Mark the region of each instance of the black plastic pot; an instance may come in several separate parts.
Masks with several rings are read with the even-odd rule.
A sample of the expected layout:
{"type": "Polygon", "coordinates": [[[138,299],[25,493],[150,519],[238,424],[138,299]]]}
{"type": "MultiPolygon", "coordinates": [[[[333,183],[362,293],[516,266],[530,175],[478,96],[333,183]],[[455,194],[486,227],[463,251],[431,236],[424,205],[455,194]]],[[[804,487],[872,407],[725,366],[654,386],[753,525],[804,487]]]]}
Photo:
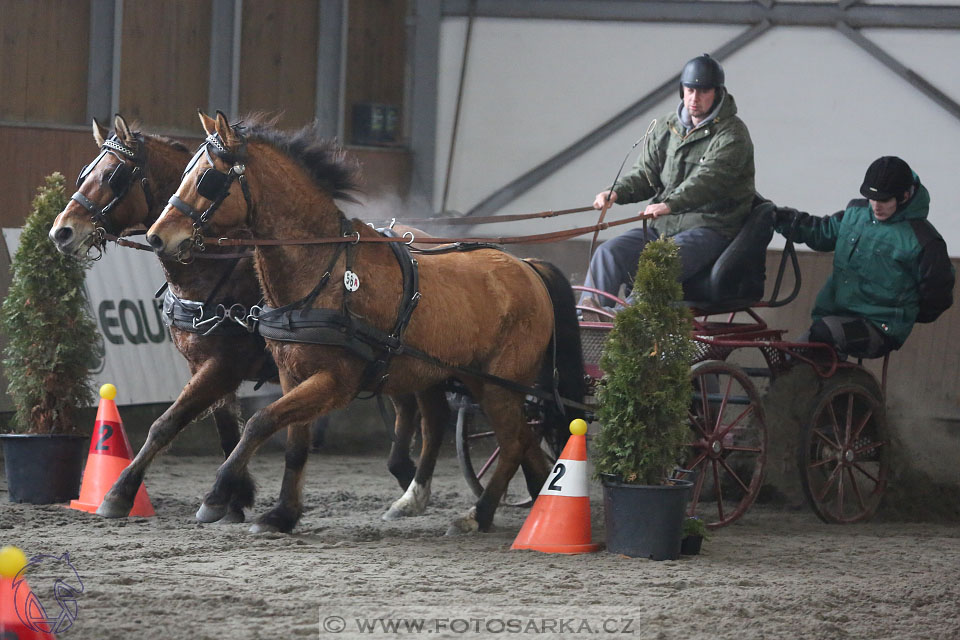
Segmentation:
{"type": "Polygon", "coordinates": [[[697,535],[689,535],[682,538],[680,546],[680,555],[699,555],[702,546],[703,536],[697,535]]]}
{"type": "Polygon", "coordinates": [[[79,497],[84,462],[90,441],[89,436],[56,434],[1,434],[0,439],[3,451],[9,498],[9,502],[39,504],[63,503],[79,497]]]}
{"type": "Polygon", "coordinates": [[[603,476],[603,488],[606,531],[606,545],[609,552],[655,560],[670,560],[679,558],[682,525],[689,493],[693,483],[682,480],[673,480],[671,485],[639,485],[625,484],[603,476]]]}

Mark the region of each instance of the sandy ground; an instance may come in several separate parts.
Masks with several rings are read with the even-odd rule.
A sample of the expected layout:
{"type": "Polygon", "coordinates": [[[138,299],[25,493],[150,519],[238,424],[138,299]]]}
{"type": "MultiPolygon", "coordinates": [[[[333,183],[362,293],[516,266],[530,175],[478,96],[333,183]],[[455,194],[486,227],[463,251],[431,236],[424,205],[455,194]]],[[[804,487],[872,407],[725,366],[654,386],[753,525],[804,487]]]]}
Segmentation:
{"type": "MultiPolygon", "coordinates": [[[[17,544],[29,554],[68,554],[85,587],[78,601],[79,616],[65,638],[224,638],[395,637],[423,635],[445,638],[533,635],[538,637],[743,638],[957,638],[960,633],[960,527],[948,524],[879,522],[848,527],[824,525],[805,509],[780,510],[758,504],[736,524],[712,534],[701,555],[662,562],[626,558],[603,551],[591,555],[563,556],[508,549],[528,510],[502,506],[493,533],[457,538],[443,537],[447,524],[472,502],[451,451],[445,452],[438,465],[433,502],[425,516],[385,523],[380,516],[400,493],[381,457],[318,455],[311,459],[305,492],[306,512],[294,535],[253,536],[244,525],[198,525],[192,517],[220,462],[212,457],[166,457],[158,460],[146,478],[157,517],[111,521],[61,507],[10,504],[0,483],[0,544],[17,544]],[[398,632],[385,632],[383,624],[400,624],[398,632]]],[[[265,510],[278,489],[282,455],[266,452],[256,458],[251,468],[261,487],[256,511],[265,510]]],[[[599,487],[592,485],[594,539],[604,539],[599,487]]],[[[48,583],[32,585],[43,602],[48,583]]]]}

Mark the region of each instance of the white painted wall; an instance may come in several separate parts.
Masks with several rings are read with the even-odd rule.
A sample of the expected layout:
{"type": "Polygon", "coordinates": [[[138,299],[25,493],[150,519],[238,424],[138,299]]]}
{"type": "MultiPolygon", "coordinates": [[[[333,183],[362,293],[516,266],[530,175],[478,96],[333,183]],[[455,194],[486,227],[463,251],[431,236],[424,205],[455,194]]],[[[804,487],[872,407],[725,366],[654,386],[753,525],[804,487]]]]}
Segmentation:
{"type": "MultiPolygon", "coordinates": [[[[856,196],[866,166],[879,155],[899,155],[909,162],[932,193],[931,220],[945,237],[952,256],[960,256],[960,122],[834,29],[776,27],[723,62],[728,84],[755,144],[758,191],[777,202],[821,215],[835,212],[856,196]]],[[[677,72],[690,57],[713,50],[740,33],[745,27],[534,20],[479,19],[475,20],[447,208],[462,212],[599,125],[677,72]]],[[[675,109],[678,101],[670,98],[499,211],[517,213],[584,206],[611,183],[624,156],[652,119],[675,109]]],[[[960,35],[955,31],[865,30],[864,35],[960,103],[960,75],[953,66],[960,55],[960,35]]],[[[441,31],[437,159],[436,208],[441,205],[466,26],[466,19],[445,19],[441,31]]],[[[591,224],[591,213],[558,219],[510,225],[509,233],[531,233],[591,224]]],[[[637,205],[614,208],[613,217],[634,215],[637,205]]],[[[637,155],[631,152],[628,169],[637,155]]]]}

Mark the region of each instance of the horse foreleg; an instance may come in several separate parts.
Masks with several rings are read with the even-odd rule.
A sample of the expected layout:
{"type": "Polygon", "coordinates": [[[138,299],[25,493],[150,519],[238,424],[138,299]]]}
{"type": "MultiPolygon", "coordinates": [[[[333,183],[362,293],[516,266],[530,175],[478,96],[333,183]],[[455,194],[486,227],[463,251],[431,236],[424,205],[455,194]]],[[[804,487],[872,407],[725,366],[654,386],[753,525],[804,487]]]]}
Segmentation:
{"type": "MultiPolygon", "coordinates": [[[[239,441],[240,437],[240,420],[238,403],[235,393],[230,393],[213,409],[213,417],[220,441],[221,447],[225,458],[231,453],[239,441]]],[[[226,515],[218,522],[225,523],[240,523],[245,521],[244,504],[231,504],[226,515]]]]}
{"type": "Polygon", "coordinates": [[[250,529],[250,533],[291,532],[303,513],[302,492],[305,466],[307,461],[311,437],[309,425],[290,425],[287,430],[287,438],[285,454],[285,468],[279,496],[273,508],[260,516],[250,529]]]}
{"type": "Polygon", "coordinates": [[[96,514],[111,518],[124,517],[129,514],[147,469],[156,455],[169,445],[182,429],[224,395],[233,392],[242,380],[230,365],[210,359],[199,367],[173,404],[151,425],[146,441],[132,461],[121,473],[105,496],[96,514]]]}
{"type": "Polygon", "coordinates": [[[395,438],[392,444],[388,460],[388,468],[391,473],[398,481],[402,489],[407,490],[418,469],[410,458],[410,445],[417,425],[415,420],[417,408],[416,396],[408,394],[391,398],[395,411],[395,438]]]}
{"type": "MultiPolygon", "coordinates": [[[[351,380],[343,380],[344,376],[328,372],[317,373],[291,389],[280,372],[285,393],[282,397],[255,413],[247,422],[240,441],[219,469],[211,491],[207,494],[196,516],[200,522],[211,522],[221,519],[227,511],[228,505],[238,503],[247,506],[253,503],[254,488],[247,470],[250,459],[256,451],[271,435],[284,426],[306,424],[318,416],[346,405],[353,396],[351,380]]],[[[300,492],[298,487],[288,487],[288,492],[300,492]]]]}
{"type": "Polygon", "coordinates": [[[511,479],[528,455],[527,451],[535,438],[525,419],[523,409],[523,397],[514,392],[488,385],[485,391],[481,405],[496,435],[500,449],[496,467],[474,507],[470,509],[466,515],[454,521],[447,530],[447,535],[480,531],[489,531],[492,526],[495,511],[501,500],[511,479]]]}
{"type": "Polygon", "coordinates": [[[440,447],[442,443],[444,431],[449,420],[449,409],[444,390],[438,386],[426,390],[417,394],[417,400],[420,408],[421,418],[422,446],[415,476],[403,496],[395,502],[383,516],[384,520],[391,520],[406,516],[420,515],[424,512],[429,501],[431,493],[430,485],[440,447]]]}

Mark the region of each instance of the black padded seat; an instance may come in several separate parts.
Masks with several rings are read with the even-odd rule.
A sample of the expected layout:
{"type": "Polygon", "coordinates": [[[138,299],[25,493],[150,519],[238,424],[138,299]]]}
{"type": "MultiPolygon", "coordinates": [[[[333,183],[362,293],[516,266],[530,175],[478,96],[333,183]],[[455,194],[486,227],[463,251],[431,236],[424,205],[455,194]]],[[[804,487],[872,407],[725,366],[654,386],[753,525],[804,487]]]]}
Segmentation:
{"type": "Polygon", "coordinates": [[[775,204],[757,194],[754,198],[753,205],[743,227],[713,265],[684,283],[684,303],[706,314],[728,312],[747,308],[762,300],[764,293],[766,254],[767,247],[773,236],[773,215],[776,208],[775,204]]]}

